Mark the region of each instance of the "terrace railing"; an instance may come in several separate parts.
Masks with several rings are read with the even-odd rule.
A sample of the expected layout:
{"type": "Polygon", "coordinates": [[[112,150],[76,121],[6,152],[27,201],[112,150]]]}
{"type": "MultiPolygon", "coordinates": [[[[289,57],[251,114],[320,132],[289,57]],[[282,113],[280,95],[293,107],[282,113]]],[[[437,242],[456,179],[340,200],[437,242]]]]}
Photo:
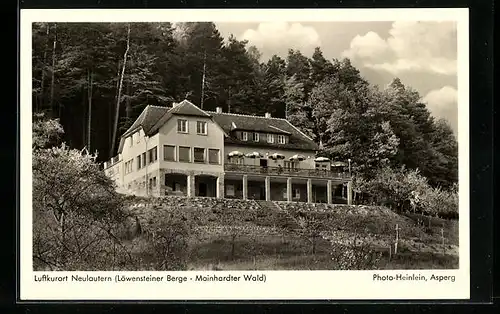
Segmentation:
{"type": "Polygon", "coordinates": [[[321,178],[342,179],[347,179],[351,177],[348,173],[329,170],[309,169],[292,168],[276,167],[266,167],[254,165],[228,164],[224,164],[224,170],[227,172],[233,172],[254,174],[273,175],[291,176],[304,177],[317,177],[321,178]]]}

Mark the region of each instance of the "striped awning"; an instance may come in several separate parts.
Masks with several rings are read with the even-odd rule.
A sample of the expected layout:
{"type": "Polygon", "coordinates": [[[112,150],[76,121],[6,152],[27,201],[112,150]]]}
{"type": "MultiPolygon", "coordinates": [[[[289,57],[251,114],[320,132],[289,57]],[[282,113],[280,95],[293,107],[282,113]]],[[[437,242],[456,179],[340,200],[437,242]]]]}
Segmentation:
{"type": "Polygon", "coordinates": [[[283,154],[277,153],[275,153],[271,155],[270,154],[268,158],[277,160],[278,159],[285,159],[285,156],[283,154]]]}
{"type": "Polygon", "coordinates": [[[330,161],[330,159],[326,157],[317,157],[315,160],[315,162],[325,162],[330,161]]]}
{"type": "Polygon", "coordinates": [[[238,151],[232,151],[227,155],[230,157],[242,157],[245,155],[242,152],[238,151]]]}
{"type": "Polygon", "coordinates": [[[305,156],[296,154],[296,155],[293,156],[289,158],[289,160],[298,161],[302,161],[306,159],[305,156]]]}
{"type": "Polygon", "coordinates": [[[245,157],[252,158],[260,158],[264,156],[258,152],[251,152],[253,153],[249,153],[245,154],[245,157]]]}

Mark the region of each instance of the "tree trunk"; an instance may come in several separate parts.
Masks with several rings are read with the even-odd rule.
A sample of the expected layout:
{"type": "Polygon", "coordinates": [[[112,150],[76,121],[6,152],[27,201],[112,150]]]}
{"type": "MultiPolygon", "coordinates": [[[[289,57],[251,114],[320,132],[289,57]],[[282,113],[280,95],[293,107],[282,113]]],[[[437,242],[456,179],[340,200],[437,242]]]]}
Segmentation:
{"type": "Polygon", "coordinates": [[[113,155],[115,148],[116,137],[118,125],[120,106],[121,91],[123,83],[123,79],[125,71],[126,64],[128,52],[130,47],[130,24],[128,24],[127,40],[127,44],[126,49],[124,54],[122,70],[120,78],[119,88],[118,89],[117,101],[115,109],[115,117],[114,121],[113,130],[112,144],[110,150],[110,156],[114,156],[113,155]]]}
{"type": "Polygon", "coordinates": [[[88,82],[87,95],[88,101],[87,99],[88,104],[88,108],[87,133],[87,148],[91,153],[91,127],[92,113],[92,109],[93,79],[93,75],[92,70],[87,70],[88,76],[88,82]]]}
{"type": "MultiPolygon", "coordinates": [[[[113,126],[113,108],[111,104],[109,107],[109,120],[110,118],[109,127],[110,125],[109,132],[109,142],[110,146],[112,142],[113,126]]],[[[115,96],[114,98],[115,102],[117,101],[118,93],[120,78],[120,61],[119,59],[117,64],[116,87],[115,96]]],[[[108,160],[109,159],[114,156],[109,156],[108,160]]]]}
{"type": "Polygon", "coordinates": [[[85,89],[83,84],[81,87],[81,106],[83,120],[82,118],[83,125],[82,123],[82,147],[84,147],[86,142],[86,131],[85,133],[86,127],[86,121],[85,116],[86,112],[85,99],[86,101],[85,93],[85,89]]]}
{"type": "MultiPolygon", "coordinates": [[[[43,53],[42,68],[41,85],[39,99],[39,105],[43,110],[44,104],[44,85],[45,79],[46,65],[45,67],[46,62],[48,46],[49,43],[50,25],[48,22],[46,31],[47,39],[46,37],[45,48],[43,53]]],[[[37,104],[36,110],[38,111],[39,108],[37,104]]]]}
{"type": "MultiPolygon", "coordinates": [[[[126,114],[127,122],[132,116],[132,109],[130,97],[129,97],[128,97],[126,101],[126,107],[125,105],[126,110],[126,114]]],[[[127,80],[126,86],[126,93],[128,96],[130,96],[130,80],[127,80]]]]}
{"type": "Polygon", "coordinates": [[[203,109],[204,99],[205,84],[206,70],[206,50],[204,53],[203,69],[202,80],[201,95],[200,108],[203,109]]]}
{"type": "Polygon", "coordinates": [[[55,55],[57,40],[57,24],[54,24],[54,30],[55,32],[54,37],[52,54],[51,83],[50,97],[50,101],[49,106],[50,104],[51,111],[53,111],[53,103],[54,91],[55,71],[55,59],[56,61],[55,55]]]}

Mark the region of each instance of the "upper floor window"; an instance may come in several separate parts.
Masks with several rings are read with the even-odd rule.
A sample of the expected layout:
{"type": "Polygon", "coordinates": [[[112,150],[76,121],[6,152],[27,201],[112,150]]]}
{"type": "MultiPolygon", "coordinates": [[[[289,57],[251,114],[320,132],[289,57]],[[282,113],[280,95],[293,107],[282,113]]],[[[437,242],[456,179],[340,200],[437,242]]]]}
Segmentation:
{"type": "Polygon", "coordinates": [[[186,162],[190,162],[191,160],[190,156],[191,154],[191,148],[189,147],[184,147],[180,146],[179,149],[179,158],[178,156],[179,161],[186,162]]]}
{"type": "Polygon", "coordinates": [[[253,133],[253,141],[258,142],[259,142],[259,133],[253,133]]]}
{"type": "Polygon", "coordinates": [[[210,165],[211,164],[219,164],[219,149],[209,149],[209,157],[208,157],[210,165]]]}
{"type": "Polygon", "coordinates": [[[153,163],[157,161],[157,147],[153,147],[155,148],[150,149],[148,152],[149,163],[153,163]]]}
{"type": "Polygon", "coordinates": [[[274,135],[272,134],[267,134],[267,142],[270,143],[274,143],[274,135]]]}
{"type": "Polygon", "coordinates": [[[141,164],[141,168],[144,167],[145,167],[146,163],[146,153],[145,151],[142,155],[141,162],[142,160],[141,164]]]}
{"type": "Polygon", "coordinates": [[[133,145],[133,135],[129,137],[129,147],[132,147],[133,145]]]}
{"type": "Polygon", "coordinates": [[[284,135],[278,135],[278,143],[280,144],[284,144],[286,143],[286,139],[284,135]]]}
{"type": "Polygon", "coordinates": [[[178,119],[178,132],[183,133],[188,133],[188,121],[183,119],[178,119]]]}
{"type": "Polygon", "coordinates": [[[244,141],[248,141],[248,132],[242,132],[242,140],[244,141]]]}
{"type": "Polygon", "coordinates": [[[207,122],[203,121],[197,121],[197,134],[207,135],[207,122]]]}
{"type": "Polygon", "coordinates": [[[125,173],[127,174],[132,172],[133,170],[133,159],[128,161],[125,164],[125,173]]]}
{"type": "Polygon", "coordinates": [[[137,170],[141,169],[141,155],[140,155],[136,157],[137,161],[137,170]]]}
{"type": "Polygon", "coordinates": [[[199,148],[195,147],[194,150],[194,162],[199,162],[204,163],[205,161],[205,148],[199,148]]]}
{"type": "Polygon", "coordinates": [[[175,161],[175,146],[171,145],[164,145],[164,160],[169,161],[175,161]]]}
{"type": "Polygon", "coordinates": [[[140,143],[140,132],[135,133],[134,135],[136,139],[136,143],[140,143]]]}

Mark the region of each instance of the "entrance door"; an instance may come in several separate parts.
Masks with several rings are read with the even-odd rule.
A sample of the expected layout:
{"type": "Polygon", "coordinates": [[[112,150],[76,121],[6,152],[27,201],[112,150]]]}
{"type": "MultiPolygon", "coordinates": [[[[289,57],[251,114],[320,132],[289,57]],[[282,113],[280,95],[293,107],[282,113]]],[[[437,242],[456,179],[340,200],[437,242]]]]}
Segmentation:
{"type": "Polygon", "coordinates": [[[207,195],[207,187],[206,183],[200,182],[199,185],[199,196],[204,197],[208,196],[207,195]]]}

